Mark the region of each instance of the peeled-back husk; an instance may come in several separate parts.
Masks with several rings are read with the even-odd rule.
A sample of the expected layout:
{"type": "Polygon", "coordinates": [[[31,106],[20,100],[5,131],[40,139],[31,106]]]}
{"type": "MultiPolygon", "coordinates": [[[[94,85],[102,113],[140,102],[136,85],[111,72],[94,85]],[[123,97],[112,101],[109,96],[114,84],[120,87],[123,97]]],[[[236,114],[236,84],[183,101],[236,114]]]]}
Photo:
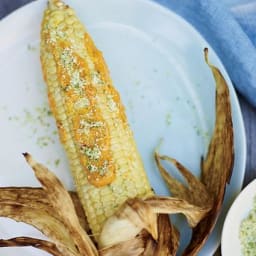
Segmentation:
{"type": "Polygon", "coordinates": [[[202,160],[201,169],[202,167],[202,175],[201,179],[207,189],[214,199],[213,208],[205,218],[194,228],[191,240],[183,255],[186,256],[197,255],[207,239],[214,227],[220,211],[223,202],[226,186],[229,182],[232,174],[234,158],[234,144],[231,105],[228,86],[223,76],[218,68],[209,63],[208,58],[208,49],[205,49],[205,59],[213,74],[216,84],[216,116],[214,133],[210,143],[206,158],[202,160]]]}

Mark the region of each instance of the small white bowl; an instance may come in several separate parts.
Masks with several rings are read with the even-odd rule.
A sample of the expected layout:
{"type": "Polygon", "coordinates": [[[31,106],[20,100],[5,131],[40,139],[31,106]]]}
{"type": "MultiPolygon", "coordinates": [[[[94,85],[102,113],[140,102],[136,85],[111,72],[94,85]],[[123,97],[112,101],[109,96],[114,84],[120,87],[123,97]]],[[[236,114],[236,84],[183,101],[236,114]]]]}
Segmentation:
{"type": "Polygon", "coordinates": [[[229,210],[225,220],[222,232],[221,244],[221,248],[222,256],[242,256],[241,247],[239,236],[240,225],[243,219],[247,217],[250,211],[253,207],[253,200],[256,196],[256,179],[250,183],[246,186],[236,199],[229,210]]]}

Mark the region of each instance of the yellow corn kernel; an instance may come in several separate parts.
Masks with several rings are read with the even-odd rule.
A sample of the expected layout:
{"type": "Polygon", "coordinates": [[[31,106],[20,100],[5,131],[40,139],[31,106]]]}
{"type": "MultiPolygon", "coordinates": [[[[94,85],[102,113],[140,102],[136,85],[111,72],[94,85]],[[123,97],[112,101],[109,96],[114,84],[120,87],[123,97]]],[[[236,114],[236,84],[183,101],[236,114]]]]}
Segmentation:
{"type": "Polygon", "coordinates": [[[49,102],[57,124],[60,139],[63,144],[69,159],[70,167],[75,183],[77,191],[88,219],[89,224],[96,239],[106,219],[114,213],[125,200],[132,197],[140,197],[144,198],[153,194],[148,180],[131,131],[127,121],[126,115],[118,93],[113,86],[108,70],[101,52],[96,48],[92,40],[72,9],[57,0],[51,0],[43,18],[41,33],[41,60],[43,73],[48,89],[49,102]]]}

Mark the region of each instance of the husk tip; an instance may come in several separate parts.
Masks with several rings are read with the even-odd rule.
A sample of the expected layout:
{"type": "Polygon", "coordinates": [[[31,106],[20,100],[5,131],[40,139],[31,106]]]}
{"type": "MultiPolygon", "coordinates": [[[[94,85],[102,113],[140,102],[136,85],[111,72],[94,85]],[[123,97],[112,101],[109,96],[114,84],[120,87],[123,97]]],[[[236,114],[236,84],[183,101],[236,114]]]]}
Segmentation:
{"type": "Polygon", "coordinates": [[[32,166],[36,163],[35,162],[32,157],[29,153],[25,152],[26,153],[22,153],[25,159],[30,166],[32,166]]]}
{"type": "Polygon", "coordinates": [[[207,64],[209,63],[208,60],[208,49],[206,46],[204,49],[204,54],[205,60],[207,64]]]}
{"type": "Polygon", "coordinates": [[[24,152],[26,153],[22,153],[22,154],[25,158],[27,161],[28,161],[31,156],[30,155],[28,152],[24,152]]]}

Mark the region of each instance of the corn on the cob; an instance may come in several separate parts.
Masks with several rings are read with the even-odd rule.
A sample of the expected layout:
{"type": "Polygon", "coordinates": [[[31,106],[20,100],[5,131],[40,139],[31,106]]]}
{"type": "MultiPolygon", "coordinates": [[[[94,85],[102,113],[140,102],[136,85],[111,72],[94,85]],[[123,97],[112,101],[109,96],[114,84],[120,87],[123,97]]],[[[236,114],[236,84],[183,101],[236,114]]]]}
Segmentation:
{"type": "Polygon", "coordinates": [[[125,112],[118,93],[113,86],[107,67],[101,53],[95,46],[92,40],[81,23],[76,16],[73,10],[58,0],[51,0],[45,12],[42,24],[41,35],[41,60],[44,78],[48,86],[48,93],[49,103],[57,124],[60,139],[63,144],[70,162],[70,166],[79,196],[86,213],[90,227],[97,240],[97,236],[100,232],[104,221],[116,211],[123,202],[129,198],[139,197],[144,198],[151,195],[152,191],[147,178],[130,129],[127,120],[125,112]]]}

